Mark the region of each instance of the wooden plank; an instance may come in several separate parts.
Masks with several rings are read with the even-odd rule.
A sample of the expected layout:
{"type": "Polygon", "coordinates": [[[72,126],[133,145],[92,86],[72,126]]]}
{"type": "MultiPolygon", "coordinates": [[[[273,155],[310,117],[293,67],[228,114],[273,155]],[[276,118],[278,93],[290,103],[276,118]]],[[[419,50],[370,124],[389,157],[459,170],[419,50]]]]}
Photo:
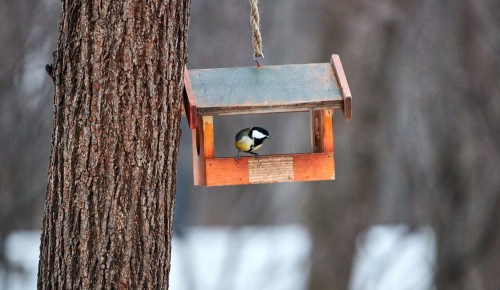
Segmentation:
{"type": "Polygon", "coordinates": [[[196,129],[197,109],[195,95],[195,94],[192,87],[189,75],[189,70],[188,72],[187,67],[185,67],[184,70],[184,109],[185,115],[187,118],[189,125],[190,129],[196,129]]]}
{"type": "Polygon", "coordinates": [[[313,154],[305,154],[298,158],[294,158],[294,181],[307,181],[330,180],[334,180],[335,178],[334,157],[334,153],[315,153],[313,154]]]}
{"type": "Polygon", "coordinates": [[[344,100],[337,83],[332,65],[325,63],[320,64],[286,65],[279,66],[245,67],[189,70],[189,77],[193,92],[196,96],[197,111],[199,115],[217,115],[274,112],[305,111],[311,109],[332,108],[341,109],[344,105],[344,100]]]}
{"type": "Polygon", "coordinates": [[[237,185],[244,184],[249,184],[248,162],[251,157],[242,157],[238,162],[233,158],[215,158],[206,160],[207,186],[237,185]]]}
{"type": "Polygon", "coordinates": [[[262,156],[258,162],[255,157],[243,157],[238,161],[234,158],[230,157],[206,159],[206,185],[211,186],[234,185],[268,183],[291,181],[304,181],[333,180],[335,176],[334,167],[334,153],[310,153],[308,154],[290,154],[262,156]],[[293,168],[293,178],[291,178],[290,165],[290,160],[292,160],[293,168]],[[281,170],[285,170],[284,174],[276,173],[281,170]]]}
{"type": "Polygon", "coordinates": [[[248,160],[249,174],[249,183],[255,184],[258,183],[281,182],[290,182],[294,180],[294,174],[293,157],[285,155],[286,156],[269,156],[268,158],[264,158],[260,159],[252,158],[248,160]]]}
{"type": "Polygon", "coordinates": [[[340,88],[341,94],[343,99],[343,103],[342,110],[343,108],[344,117],[347,121],[352,119],[352,97],[351,93],[343,68],[339,55],[333,54],[331,58],[331,64],[334,70],[336,79],[340,88]]]}

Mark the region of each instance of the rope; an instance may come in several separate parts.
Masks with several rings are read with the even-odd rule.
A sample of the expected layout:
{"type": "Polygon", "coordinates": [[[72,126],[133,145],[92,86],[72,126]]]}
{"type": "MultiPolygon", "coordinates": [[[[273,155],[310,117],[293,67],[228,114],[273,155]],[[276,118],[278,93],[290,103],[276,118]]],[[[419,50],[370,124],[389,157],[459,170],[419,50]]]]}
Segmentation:
{"type": "Polygon", "coordinates": [[[254,51],[254,55],[253,57],[256,62],[258,67],[260,66],[259,61],[258,63],[257,58],[261,57],[264,58],[264,56],[262,52],[262,39],[259,27],[260,18],[258,8],[258,1],[260,0],[249,0],[251,8],[250,18],[250,22],[252,27],[253,33],[253,38],[252,36],[254,51]]]}

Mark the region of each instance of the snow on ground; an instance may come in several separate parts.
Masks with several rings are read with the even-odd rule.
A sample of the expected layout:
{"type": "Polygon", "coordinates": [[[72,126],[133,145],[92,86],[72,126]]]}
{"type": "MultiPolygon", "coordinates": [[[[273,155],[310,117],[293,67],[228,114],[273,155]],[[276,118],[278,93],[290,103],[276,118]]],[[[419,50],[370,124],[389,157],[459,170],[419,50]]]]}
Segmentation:
{"type": "Polygon", "coordinates": [[[4,271],[0,267],[0,289],[5,290],[15,290],[36,289],[37,283],[38,260],[39,256],[40,231],[18,231],[8,236],[5,247],[7,258],[12,266],[19,270],[11,273],[7,278],[4,271]]]}
{"type": "Polygon", "coordinates": [[[435,238],[433,232],[430,228],[425,227],[411,233],[407,226],[400,225],[398,226],[374,226],[368,230],[362,238],[356,254],[353,272],[351,279],[351,290],[368,290],[372,289],[389,290],[429,290],[433,289],[433,267],[435,260],[435,238]]]}
{"type": "Polygon", "coordinates": [[[185,234],[185,238],[174,238],[172,260],[171,283],[172,290],[192,290],[196,289],[211,290],[231,289],[246,290],[262,289],[277,290],[298,290],[305,289],[309,270],[309,255],[311,248],[311,242],[305,227],[293,225],[286,226],[229,228],[225,227],[199,227],[189,228],[185,234]]]}
{"type": "MultiPolygon", "coordinates": [[[[311,242],[307,228],[297,225],[231,228],[227,227],[189,227],[175,234],[172,251],[172,264],[170,282],[170,290],[245,290],[250,289],[273,290],[302,290],[307,288],[311,242]]],[[[431,229],[423,228],[414,232],[409,232],[407,226],[374,226],[359,239],[358,251],[355,259],[354,272],[351,282],[351,290],[432,290],[432,274],[435,257],[434,235],[431,229]]],[[[36,289],[36,280],[39,245],[39,231],[20,231],[10,235],[7,241],[7,252],[10,262],[25,269],[23,273],[17,271],[7,279],[0,268],[0,290],[27,290],[36,289]]]]}

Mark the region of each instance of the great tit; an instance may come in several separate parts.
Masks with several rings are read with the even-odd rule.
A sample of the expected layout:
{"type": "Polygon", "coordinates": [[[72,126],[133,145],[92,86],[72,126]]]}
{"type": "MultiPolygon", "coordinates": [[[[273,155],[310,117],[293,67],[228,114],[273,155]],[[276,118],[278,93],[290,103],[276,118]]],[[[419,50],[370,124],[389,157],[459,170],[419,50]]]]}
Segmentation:
{"type": "Polygon", "coordinates": [[[268,131],[263,128],[259,127],[254,127],[248,128],[242,130],[236,134],[235,139],[235,145],[238,151],[236,158],[238,160],[240,159],[239,152],[244,152],[249,153],[255,155],[257,159],[260,157],[255,151],[259,149],[262,145],[265,139],[270,138],[268,131]]]}

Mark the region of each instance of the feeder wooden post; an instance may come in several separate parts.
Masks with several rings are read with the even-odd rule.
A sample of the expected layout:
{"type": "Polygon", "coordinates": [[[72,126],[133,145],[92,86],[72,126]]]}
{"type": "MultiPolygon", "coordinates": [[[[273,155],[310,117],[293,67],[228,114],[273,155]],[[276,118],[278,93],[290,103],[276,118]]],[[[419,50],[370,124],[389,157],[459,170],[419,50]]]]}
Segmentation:
{"type": "Polygon", "coordinates": [[[333,122],[333,109],[326,109],[324,110],[311,110],[310,114],[311,122],[311,134],[312,150],[314,153],[325,152],[334,152],[334,145],[333,122]]]}
{"type": "Polygon", "coordinates": [[[213,116],[202,116],[201,121],[202,121],[203,131],[203,139],[204,155],[205,159],[207,159],[214,158],[215,154],[214,153],[214,137],[213,120],[213,116]]]}
{"type": "Polygon", "coordinates": [[[193,169],[194,185],[206,185],[205,162],[205,150],[203,129],[202,126],[203,126],[202,117],[197,117],[196,127],[191,129],[192,134],[192,151],[193,165],[193,169]]]}

